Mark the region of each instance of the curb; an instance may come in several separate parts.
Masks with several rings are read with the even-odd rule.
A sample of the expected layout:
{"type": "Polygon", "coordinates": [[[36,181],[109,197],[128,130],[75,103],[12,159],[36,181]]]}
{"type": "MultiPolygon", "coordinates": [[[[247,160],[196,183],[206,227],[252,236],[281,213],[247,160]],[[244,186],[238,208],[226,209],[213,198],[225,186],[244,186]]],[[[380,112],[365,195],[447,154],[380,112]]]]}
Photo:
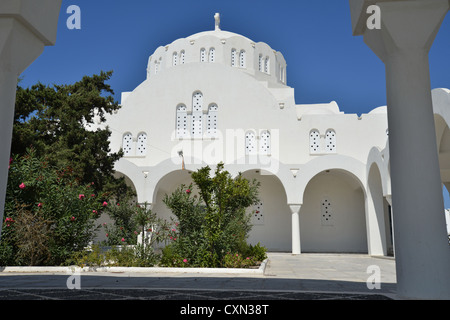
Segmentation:
{"type": "Polygon", "coordinates": [[[268,258],[261,263],[258,269],[230,268],[181,268],[159,267],[84,267],[82,268],[77,266],[59,267],[4,267],[0,268],[0,274],[11,273],[63,273],[67,274],[82,273],[112,273],[116,274],[121,273],[133,274],[138,273],[140,274],[145,273],[149,274],[160,273],[185,273],[208,274],[242,274],[263,275],[267,264],[268,258]]]}

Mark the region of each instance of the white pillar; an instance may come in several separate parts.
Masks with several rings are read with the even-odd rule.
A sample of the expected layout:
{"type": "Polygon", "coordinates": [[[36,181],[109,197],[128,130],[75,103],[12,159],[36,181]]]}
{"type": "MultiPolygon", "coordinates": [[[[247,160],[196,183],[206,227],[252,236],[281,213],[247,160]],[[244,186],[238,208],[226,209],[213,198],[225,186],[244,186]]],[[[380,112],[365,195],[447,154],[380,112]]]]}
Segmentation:
{"type": "Polygon", "coordinates": [[[380,9],[381,29],[367,29],[367,20],[372,15],[367,13],[367,8],[374,1],[364,0],[350,0],[354,35],[364,35],[364,41],[386,65],[386,76],[392,197],[394,209],[395,245],[398,295],[409,298],[430,299],[450,299],[450,293],[450,251],[445,230],[444,210],[432,105],[428,57],[430,47],[449,8],[449,0],[417,0],[405,1],[395,0],[375,3],[380,9]]]}
{"type": "Polygon", "coordinates": [[[300,237],[300,232],[299,213],[301,208],[301,204],[289,204],[292,214],[292,254],[295,255],[301,254],[300,237]]]}
{"type": "Polygon", "coordinates": [[[54,44],[56,40],[56,27],[62,0],[0,0],[0,7],[0,233],[3,220],[5,197],[8,174],[8,166],[11,144],[16,89],[18,76],[44,51],[44,46],[54,44]]]}

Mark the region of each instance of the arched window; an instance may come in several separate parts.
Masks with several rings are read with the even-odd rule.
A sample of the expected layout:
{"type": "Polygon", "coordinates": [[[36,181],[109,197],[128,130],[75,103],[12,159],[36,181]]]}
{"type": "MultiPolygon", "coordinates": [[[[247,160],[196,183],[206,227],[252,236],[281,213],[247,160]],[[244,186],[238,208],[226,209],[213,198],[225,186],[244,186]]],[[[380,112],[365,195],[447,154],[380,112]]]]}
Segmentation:
{"type": "Polygon", "coordinates": [[[205,48],[201,48],[200,53],[200,61],[202,62],[206,62],[206,50],[205,48]]]}
{"type": "Polygon", "coordinates": [[[232,49],[231,54],[231,65],[232,67],[236,67],[237,65],[237,53],[236,49],[232,49]]]}
{"type": "Polygon", "coordinates": [[[214,63],[215,61],[215,48],[210,48],[209,53],[209,62],[214,63]]]}
{"type": "Polygon", "coordinates": [[[191,134],[193,138],[201,138],[203,134],[203,96],[201,92],[197,92],[193,94],[193,98],[192,119],[192,128],[191,126],[192,131],[191,134]]]}
{"type": "Polygon", "coordinates": [[[133,145],[133,141],[132,134],[130,133],[125,133],[123,136],[122,147],[122,151],[123,149],[124,156],[132,156],[133,145]]]}
{"type": "Polygon", "coordinates": [[[245,50],[241,50],[239,56],[239,65],[241,68],[245,68],[246,64],[246,54],[245,50]]]}
{"type": "Polygon", "coordinates": [[[177,107],[176,116],[176,137],[179,138],[184,138],[188,136],[187,121],[187,109],[185,105],[180,105],[177,107]]]}
{"type": "Polygon", "coordinates": [[[158,61],[155,61],[155,70],[154,68],[155,75],[158,74],[160,65],[158,61]]]}
{"type": "Polygon", "coordinates": [[[268,57],[266,57],[264,61],[264,72],[268,74],[270,74],[270,58],[268,57]]]}
{"type": "Polygon", "coordinates": [[[331,153],[335,153],[336,151],[336,134],[334,130],[330,129],[326,131],[325,140],[325,148],[326,152],[331,153]]]}
{"type": "Polygon", "coordinates": [[[185,64],[185,52],[183,49],[180,53],[180,62],[181,64],[185,64]]]}
{"type": "Polygon", "coordinates": [[[211,137],[217,137],[217,124],[218,106],[215,104],[211,104],[208,109],[207,122],[207,135],[211,137]]]}
{"type": "Polygon", "coordinates": [[[140,133],[138,136],[137,140],[136,155],[141,156],[145,156],[147,151],[147,134],[145,133],[140,133]]]}
{"type": "Polygon", "coordinates": [[[176,52],[173,53],[172,65],[175,66],[178,64],[178,53],[176,52]]]}
{"type": "Polygon", "coordinates": [[[260,72],[263,72],[264,70],[264,59],[262,54],[260,54],[259,57],[258,64],[258,68],[260,72]]]}
{"type": "Polygon", "coordinates": [[[260,153],[265,155],[269,155],[271,152],[271,136],[269,131],[265,130],[261,133],[260,148],[260,153]]]}
{"type": "Polygon", "coordinates": [[[252,155],[256,154],[257,149],[256,148],[256,136],[254,132],[250,131],[248,131],[245,136],[245,146],[246,150],[245,151],[246,155],[252,155]]]}
{"type": "Polygon", "coordinates": [[[312,154],[316,153],[320,153],[321,149],[320,142],[320,134],[318,130],[314,129],[310,131],[310,153],[312,154]]]}

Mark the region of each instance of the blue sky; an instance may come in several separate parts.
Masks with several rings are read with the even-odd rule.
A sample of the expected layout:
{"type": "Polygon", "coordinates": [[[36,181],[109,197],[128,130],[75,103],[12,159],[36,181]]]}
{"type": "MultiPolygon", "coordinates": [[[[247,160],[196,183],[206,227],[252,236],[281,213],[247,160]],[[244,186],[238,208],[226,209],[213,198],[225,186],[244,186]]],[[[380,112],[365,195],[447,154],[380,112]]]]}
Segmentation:
{"type": "MultiPolygon", "coordinates": [[[[363,38],[352,36],[349,4],[347,0],[219,0],[179,0],[165,1],[143,0],[63,0],[58,28],[57,44],[46,48],[44,52],[22,75],[22,86],[27,87],[39,82],[46,84],[63,84],[76,82],[84,76],[110,70],[114,71],[110,84],[115,92],[116,99],[120,101],[120,93],[132,90],[145,80],[148,58],[158,47],[195,33],[214,29],[214,13],[221,12],[221,29],[241,34],[257,42],[265,42],[274,49],[282,52],[287,62],[287,84],[295,89],[296,104],[336,101],[343,112],[361,114],[386,104],[385,76],[384,65],[363,42],[363,38]],[[78,5],[81,10],[81,30],[69,30],[65,24],[70,15],[65,12],[70,5],[78,5]]],[[[445,87],[450,89],[450,13],[443,23],[430,52],[431,88],[445,87]]],[[[449,199],[445,207],[450,207],[449,199]]]]}

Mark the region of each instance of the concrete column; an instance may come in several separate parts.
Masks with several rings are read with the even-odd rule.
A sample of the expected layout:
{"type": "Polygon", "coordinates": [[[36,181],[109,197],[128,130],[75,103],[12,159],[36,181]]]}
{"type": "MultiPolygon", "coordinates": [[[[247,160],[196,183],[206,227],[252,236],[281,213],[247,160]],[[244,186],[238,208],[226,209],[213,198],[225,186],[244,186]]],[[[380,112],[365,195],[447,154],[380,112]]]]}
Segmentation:
{"type": "Polygon", "coordinates": [[[44,50],[44,46],[54,44],[56,40],[56,27],[62,0],[1,0],[0,5],[0,138],[0,233],[3,220],[6,188],[8,175],[8,165],[10,153],[13,121],[17,80],[19,76],[44,50]]]}
{"type": "Polygon", "coordinates": [[[292,254],[295,255],[301,254],[300,237],[300,232],[299,213],[301,208],[301,204],[289,204],[292,214],[292,254]]]}
{"type": "Polygon", "coordinates": [[[364,35],[364,41],[385,64],[388,114],[392,200],[395,211],[393,215],[395,230],[395,245],[398,295],[407,298],[432,299],[450,299],[450,278],[447,273],[450,268],[450,248],[448,244],[445,227],[444,210],[432,105],[428,57],[428,52],[444,18],[449,8],[449,0],[416,0],[406,1],[394,0],[374,3],[379,7],[381,22],[380,29],[368,29],[367,20],[370,16],[367,12],[367,7],[375,2],[367,0],[350,0],[354,35],[364,35]]]}

